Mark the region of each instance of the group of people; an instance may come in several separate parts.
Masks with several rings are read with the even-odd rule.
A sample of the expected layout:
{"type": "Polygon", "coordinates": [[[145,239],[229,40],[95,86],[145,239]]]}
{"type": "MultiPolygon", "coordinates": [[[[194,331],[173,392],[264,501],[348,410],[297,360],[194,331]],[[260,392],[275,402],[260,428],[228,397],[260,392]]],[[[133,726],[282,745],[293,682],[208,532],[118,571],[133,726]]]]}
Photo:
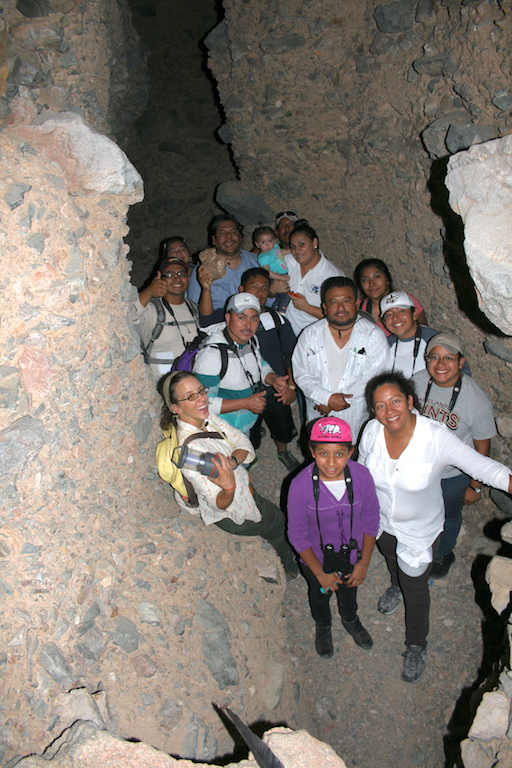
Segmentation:
{"type": "Polygon", "coordinates": [[[463,505],[477,501],[483,483],[512,492],[512,478],[507,468],[489,458],[490,441],[495,432],[492,407],[486,393],[472,380],[458,336],[429,328],[422,305],[411,293],[395,290],[388,267],[380,259],[365,259],[356,268],[353,281],[324,256],[315,229],[290,210],[276,216],[276,228],[261,227],[254,232],[254,252],[242,250],[242,228],[230,215],[215,216],[210,225],[210,247],[201,253],[196,268],[183,238],[169,238],[155,278],[140,294],[131,310],[131,322],[140,335],[145,359],[157,377],[164,402],[161,424],[165,437],[156,450],[160,475],[170,483],[175,475],[173,445],[209,457],[208,471],[186,464],[180,469],[192,492],[174,484],[180,507],[235,535],[260,535],[275,547],[289,579],[297,574],[297,561],[308,583],[310,608],[315,624],[315,649],[322,658],[333,656],[329,599],[335,592],[343,625],[360,648],[371,649],[373,641],[357,615],[357,589],[365,580],[375,542],[388,563],[391,584],[378,601],[378,611],[389,616],[404,602],[406,630],[402,680],[415,683],[424,671],[429,623],[429,579],[446,576],[454,559],[453,551],[461,525],[463,505]],[[286,514],[254,489],[248,472],[260,445],[263,419],[276,445],[278,460],[295,475],[291,481],[286,514]],[[297,398],[311,462],[303,470],[288,446],[297,433],[291,407],[297,398]],[[182,352],[195,349],[184,367],[182,352]]]}

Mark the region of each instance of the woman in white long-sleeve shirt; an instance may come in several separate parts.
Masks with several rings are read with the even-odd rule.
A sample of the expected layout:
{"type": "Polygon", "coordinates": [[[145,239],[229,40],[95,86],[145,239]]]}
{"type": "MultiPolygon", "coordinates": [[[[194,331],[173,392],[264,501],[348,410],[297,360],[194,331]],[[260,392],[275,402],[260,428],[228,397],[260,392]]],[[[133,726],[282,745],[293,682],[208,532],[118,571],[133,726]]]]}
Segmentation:
{"type": "Polygon", "coordinates": [[[420,415],[414,384],[398,373],[384,373],[369,381],[366,390],[368,410],[376,417],[366,427],[361,438],[359,459],[370,471],[374,479],[380,504],[380,526],[377,543],[386,560],[391,577],[391,585],[381,597],[378,604],[379,612],[388,615],[393,613],[404,599],[406,618],[406,648],[401,678],[407,682],[416,682],[424,671],[430,607],[428,580],[444,523],[444,507],[441,486],[441,476],[445,466],[454,465],[481,482],[512,493],[512,478],[507,467],[478,453],[461,441],[444,425],[420,415]]]}

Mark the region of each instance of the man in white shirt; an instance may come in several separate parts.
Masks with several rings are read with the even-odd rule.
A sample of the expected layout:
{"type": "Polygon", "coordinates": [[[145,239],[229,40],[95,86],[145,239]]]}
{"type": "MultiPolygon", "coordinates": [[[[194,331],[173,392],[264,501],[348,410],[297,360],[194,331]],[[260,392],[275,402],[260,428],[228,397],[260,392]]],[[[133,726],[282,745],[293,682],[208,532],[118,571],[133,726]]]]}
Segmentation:
{"type": "Polygon", "coordinates": [[[129,311],[128,320],[141,339],[145,362],[149,365],[155,377],[158,378],[170,370],[175,359],[183,353],[186,347],[197,335],[199,328],[199,318],[197,304],[185,298],[189,282],[189,271],[186,263],[175,257],[166,257],[160,264],[156,276],[149,285],[141,291],[129,311]]]}
{"type": "Polygon", "coordinates": [[[321,288],[321,302],[325,318],[310,325],[299,336],[292,358],[293,378],[305,395],[308,421],[319,416],[334,415],[344,419],[351,427],[353,434],[357,435],[368,416],[364,393],[367,382],[379,373],[391,367],[389,349],[384,332],[372,321],[358,314],[356,304],[356,288],[351,278],[335,276],[324,281],[321,288]]]}

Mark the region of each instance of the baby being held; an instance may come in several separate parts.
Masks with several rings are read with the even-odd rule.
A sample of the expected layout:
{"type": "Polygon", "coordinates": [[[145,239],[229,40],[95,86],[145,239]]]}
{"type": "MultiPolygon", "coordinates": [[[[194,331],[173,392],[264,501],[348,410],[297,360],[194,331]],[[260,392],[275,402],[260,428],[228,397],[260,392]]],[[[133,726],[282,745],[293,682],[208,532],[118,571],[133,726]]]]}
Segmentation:
{"type": "Polygon", "coordinates": [[[256,229],[253,234],[254,243],[259,248],[260,252],[257,257],[259,266],[267,270],[272,280],[282,280],[283,276],[288,274],[287,266],[282,252],[278,245],[275,231],[270,226],[264,226],[256,229]]]}

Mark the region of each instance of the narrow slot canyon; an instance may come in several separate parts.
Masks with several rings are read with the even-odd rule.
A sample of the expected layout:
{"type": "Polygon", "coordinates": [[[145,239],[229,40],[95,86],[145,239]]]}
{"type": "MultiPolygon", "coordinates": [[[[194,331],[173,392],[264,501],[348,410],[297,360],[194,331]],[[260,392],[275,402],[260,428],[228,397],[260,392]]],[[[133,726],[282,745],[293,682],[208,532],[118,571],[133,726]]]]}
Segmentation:
{"type": "MultiPolygon", "coordinates": [[[[485,489],[478,503],[467,507],[449,576],[433,581],[426,672],[415,686],[401,681],[405,609],[386,617],[377,611],[377,600],[390,583],[385,560],[375,549],[365,583],[358,591],[359,614],[375,642],[370,652],[359,649],[334,617],[334,658],[318,658],[304,578],[287,581],[273,549],[260,537],[235,537],[180,510],[155,467],[161,401],[126,316],[139,291],[156,272],[164,237],[183,236],[194,255],[208,246],[207,222],[226,210],[244,225],[243,249],[252,250],[252,231],[282,210],[295,211],[316,229],[324,254],[349,277],[360,260],[374,256],[387,262],[399,288],[419,296],[431,327],[460,335],[474,379],[490,397],[497,426],[490,456],[510,467],[512,436],[512,259],[506,222],[512,166],[511,7],[507,0],[402,0],[387,4],[363,0],[341,6],[336,0],[94,0],[6,0],[0,22],[0,168],[4,180],[0,212],[2,318],[0,381],[0,592],[5,600],[0,643],[3,704],[0,713],[0,765],[32,768],[49,762],[71,767],[74,746],[87,742],[92,765],[112,748],[130,765],[246,764],[247,749],[229,733],[213,706],[228,706],[259,733],[279,725],[307,732],[333,749],[324,765],[411,768],[509,768],[512,764],[509,587],[512,503],[507,493],[485,489]],[[489,730],[470,732],[477,708],[486,693],[489,730]],[[123,739],[144,742],[162,752],[130,754],[123,739]],[[461,158],[461,176],[447,186],[452,157],[461,158]],[[485,573],[493,557],[503,569],[488,586],[485,573]],[[36,757],[57,738],[44,759],[36,757]]],[[[284,503],[290,479],[266,433],[250,476],[274,503],[284,503]]],[[[304,765],[321,764],[322,745],[307,744],[304,765]]]]}

